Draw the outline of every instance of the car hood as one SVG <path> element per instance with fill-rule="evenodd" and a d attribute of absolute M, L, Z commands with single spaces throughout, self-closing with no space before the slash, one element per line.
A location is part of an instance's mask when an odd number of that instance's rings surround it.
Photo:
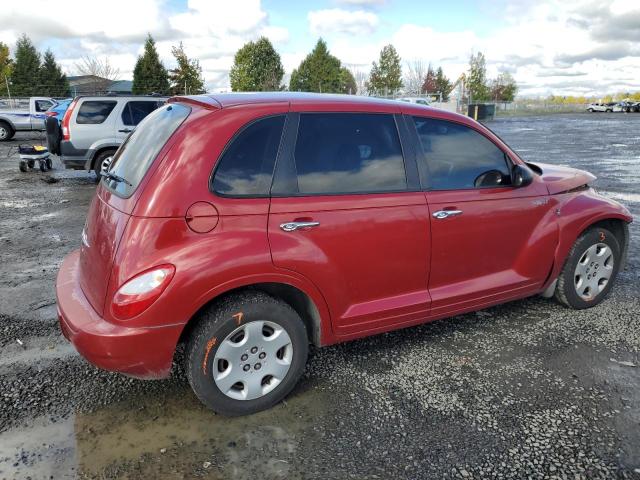
<path fill-rule="evenodd" d="M 596 176 L 588 172 L 581 170 L 569 167 L 540 163 L 537 162 L 532 165 L 542 171 L 541 177 L 547 187 L 548 193 L 552 195 L 564 192 L 587 185 L 595 180 Z"/>

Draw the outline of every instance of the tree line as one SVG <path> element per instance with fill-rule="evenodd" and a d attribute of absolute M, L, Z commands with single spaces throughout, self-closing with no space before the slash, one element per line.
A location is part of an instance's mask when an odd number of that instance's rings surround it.
<path fill-rule="evenodd" d="M 48 49 L 41 55 L 27 35 L 23 34 L 17 41 L 13 58 L 7 45 L 0 41 L 0 92 L 9 96 L 37 96 L 61 97 L 73 95 L 68 79 L 57 62 L 53 53 Z M 152 36 L 148 35 L 144 45 L 144 53 L 137 58 L 134 70 L 132 94 L 197 94 L 205 92 L 204 81 L 201 68 L 198 60 L 188 58 L 182 44 L 172 47 L 172 53 L 178 65 L 172 69 L 166 69 L 159 56 Z M 112 82 L 118 80 L 119 70 L 111 66 L 107 57 L 103 60 L 86 55 L 75 66 L 79 74 L 93 77 L 89 87 L 96 93 L 107 93 Z"/>
<path fill-rule="evenodd" d="M 288 87 L 282 83 L 285 73 L 280 56 L 267 38 L 263 37 L 256 41 L 247 43 L 236 52 L 230 74 L 231 87 L 233 91 L 265 91 L 282 90 L 331 93 L 362 94 L 381 96 L 395 96 L 401 93 L 408 95 L 424 94 L 437 96 L 443 101 L 447 101 L 454 85 L 444 73 L 442 67 L 425 66 L 423 61 L 408 62 L 408 70 L 403 73 L 401 58 L 392 44 L 382 47 L 378 60 L 373 62 L 368 76 L 358 71 L 353 72 L 343 65 L 339 59 L 331 54 L 324 39 L 319 39 L 314 48 L 291 73 Z M 470 56 L 469 70 L 458 79 L 466 83 L 463 94 L 466 100 L 512 102 L 517 92 L 517 85 L 513 77 L 508 72 L 500 73 L 495 79 L 487 80 L 485 56 L 481 53 Z"/>
<path fill-rule="evenodd" d="M 468 71 L 462 74 L 455 84 L 444 74 L 443 69 L 420 61 L 407 62 L 404 73 L 401 58 L 393 45 L 385 45 L 368 73 L 349 68 L 330 52 L 326 42 L 321 37 L 312 50 L 291 73 L 288 85 L 283 84 L 285 73 L 280 56 L 266 36 L 243 45 L 235 54 L 229 76 L 232 91 L 274 91 L 281 90 L 386 96 L 427 94 L 437 96 L 443 101 L 447 101 L 452 88 L 461 81 L 464 86 L 463 95 L 467 101 L 512 101 L 517 93 L 517 84 L 509 73 L 502 73 L 492 80 L 487 80 L 485 56 L 481 53 L 471 54 Z M 15 96 L 43 95 L 57 97 L 72 95 L 67 78 L 50 50 L 41 55 L 27 36 L 23 34 L 16 43 L 14 59 L 10 55 L 8 46 L 0 42 L 0 73 L 7 92 Z M 133 72 L 132 93 L 137 94 L 197 94 L 206 92 L 200 61 L 188 57 L 182 43 L 171 48 L 177 65 L 172 69 L 167 69 L 160 58 L 153 37 L 148 33 L 142 54 L 138 57 Z M 94 79 L 93 89 L 97 93 L 107 93 L 112 82 L 118 79 L 119 71 L 110 65 L 108 58 L 103 60 L 87 56 L 75 65 L 77 72 Z"/>

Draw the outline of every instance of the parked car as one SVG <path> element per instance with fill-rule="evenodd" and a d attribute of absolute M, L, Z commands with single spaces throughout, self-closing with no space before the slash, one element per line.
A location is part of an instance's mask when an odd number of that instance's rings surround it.
<path fill-rule="evenodd" d="M 0 103 L 0 141 L 7 141 L 14 137 L 16 131 L 41 131 L 45 129 L 44 122 L 46 117 L 45 113 L 48 109 L 56 104 L 54 99 L 46 97 L 31 97 L 29 98 L 23 98 L 3 99 Z"/>
<path fill-rule="evenodd" d="M 489 129 L 465 116 L 413 104 L 364 97 L 283 93 L 178 96 L 148 116 L 125 141 L 98 186 L 82 232 L 81 247 L 65 258 L 57 277 L 58 313 L 62 332 L 88 361 L 102 368 L 148 379 L 168 377 L 178 343 L 186 343 L 185 366 L 190 384 L 202 403 L 225 415 L 247 414 L 273 406 L 290 392 L 303 372 L 310 344 L 323 346 L 439 319 L 538 294 L 555 298 L 568 307 L 581 310 L 599 304 L 607 295 L 626 260 L 632 216 L 626 208 L 588 187 L 595 177 L 579 169 L 525 162 Z"/>
<path fill-rule="evenodd" d="M 431 98 L 427 97 L 402 97 L 404 98 L 399 98 L 398 100 L 409 103 L 413 103 L 427 106 L 431 104 Z"/>
<path fill-rule="evenodd" d="M 51 117 L 55 118 L 59 122 L 61 122 L 64 115 L 70 104 L 74 100 L 71 98 L 66 99 L 57 100 L 55 104 L 50 107 L 45 113 L 45 117 Z"/>
<path fill-rule="evenodd" d="M 111 158 L 130 132 L 150 113 L 165 103 L 167 97 L 147 96 L 82 96 L 76 98 L 70 105 L 65 114 L 57 137 L 59 144 L 57 148 L 55 135 L 47 141 L 50 151 L 55 154 L 59 154 L 66 168 L 90 170 L 94 170 L 98 176 L 105 162 Z"/>
<path fill-rule="evenodd" d="M 595 112 L 613 112 L 614 106 L 617 104 L 609 102 L 611 103 L 592 103 L 588 105 L 587 110 L 588 111 L 592 113 Z"/>
<path fill-rule="evenodd" d="M 620 111 L 628 113 L 634 112 L 638 112 L 640 110 L 639 107 L 640 103 L 636 102 L 626 101 L 621 101 L 623 102 L 619 102 L 618 106 L 620 110 Z"/>

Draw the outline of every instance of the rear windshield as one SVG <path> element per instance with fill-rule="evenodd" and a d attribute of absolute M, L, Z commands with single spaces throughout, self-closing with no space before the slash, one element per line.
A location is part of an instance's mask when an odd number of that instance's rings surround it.
<path fill-rule="evenodd" d="M 171 136 L 188 116 L 191 110 L 189 107 L 179 104 L 172 104 L 156 110 L 143 119 L 118 150 L 107 172 L 114 175 L 103 177 L 104 181 L 110 190 L 123 197 L 129 197 L 135 190 L 158 154 Z"/>

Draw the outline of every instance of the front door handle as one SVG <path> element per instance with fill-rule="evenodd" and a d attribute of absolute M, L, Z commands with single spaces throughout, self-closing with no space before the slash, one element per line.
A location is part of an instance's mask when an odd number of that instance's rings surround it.
<path fill-rule="evenodd" d="M 129 133 L 133 131 L 132 129 L 120 129 L 119 132 L 122 133 Z"/>
<path fill-rule="evenodd" d="M 440 210 L 433 213 L 432 216 L 437 219 L 444 219 L 453 216 L 457 216 L 462 214 L 463 212 L 460 210 Z"/>
<path fill-rule="evenodd" d="M 293 221 L 295 222 L 289 222 L 281 224 L 280 227 L 283 231 L 288 232 L 292 232 L 301 229 L 309 228 L 319 226 L 320 222 L 315 221 L 299 222 Z"/>

